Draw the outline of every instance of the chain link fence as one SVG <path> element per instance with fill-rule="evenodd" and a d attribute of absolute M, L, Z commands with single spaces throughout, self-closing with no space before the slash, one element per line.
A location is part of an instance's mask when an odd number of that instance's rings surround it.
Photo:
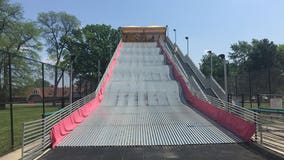
<path fill-rule="evenodd" d="M 0 127 L 0 155 L 4 154 L 12 150 L 20 147 L 22 142 L 22 127 L 24 122 L 36 120 L 49 115 L 58 110 L 65 107 L 72 101 L 74 101 L 89 94 L 95 90 L 97 83 L 96 81 L 90 78 L 84 78 L 80 75 L 74 76 L 71 84 L 70 71 L 70 67 L 59 67 L 36 60 L 10 53 L 0 51 Z M 74 87 L 70 87 L 72 83 Z"/>
<path fill-rule="evenodd" d="M 248 72 L 244 72 L 237 75 L 228 77 L 228 100 L 239 105 L 247 108 L 254 111 L 258 112 L 260 116 L 260 126 L 258 127 L 258 131 L 260 135 L 257 142 L 270 149 L 281 154 L 284 154 L 284 126 L 283 128 L 284 120 L 283 95 L 284 95 L 284 74 L 281 69 L 276 67 L 269 68 L 255 71 Z"/>
<path fill-rule="evenodd" d="M 276 67 L 271 67 L 273 68 L 259 70 L 255 71 L 250 71 L 243 72 L 233 76 L 228 76 L 228 99 L 233 102 L 245 107 L 251 108 L 255 108 L 259 107 L 264 108 L 272 108 L 270 103 L 272 98 L 278 97 L 282 97 L 284 94 L 284 73 L 280 69 Z M 220 83 L 223 88 L 224 84 L 222 79 Z M 280 105 L 280 108 L 283 109 Z"/>

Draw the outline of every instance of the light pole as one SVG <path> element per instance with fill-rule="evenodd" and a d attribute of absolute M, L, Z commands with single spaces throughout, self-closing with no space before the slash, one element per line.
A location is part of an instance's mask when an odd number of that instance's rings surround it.
<path fill-rule="evenodd" d="M 175 46 L 176 44 L 176 29 L 173 29 L 175 38 Z"/>
<path fill-rule="evenodd" d="M 98 81 L 97 79 L 99 85 L 101 73 L 100 70 L 101 66 L 100 61 L 100 59 L 98 59 L 98 64 L 97 65 L 98 71 L 97 76 L 98 74 Z"/>
<path fill-rule="evenodd" d="M 71 59 L 70 74 L 70 95 L 69 99 L 70 97 L 69 101 L 70 105 L 73 101 L 73 65 L 75 57 L 75 55 L 73 54 L 71 54 L 70 59 Z"/>
<path fill-rule="evenodd" d="M 227 88 L 227 68 L 225 56 L 224 54 L 220 54 L 219 57 L 223 60 L 224 66 L 224 80 L 225 94 L 225 99 L 226 101 L 228 97 Z"/>
<path fill-rule="evenodd" d="M 189 39 L 187 35 L 185 38 L 187 42 L 187 56 L 189 56 Z"/>
<path fill-rule="evenodd" d="M 166 38 L 168 35 L 168 25 L 166 25 Z"/>
<path fill-rule="evenodd" d="M 109 51 L 109 56 L 111 62 L 112 55 L 111 50 L 112 46 L 110 45 L 108 45 Z"/>
<path fill-rule="evenodd" d="M 207 52 L 210 56 L 210 77 L 212 80 L 213 76 L 213 65 L 212 54 L 213 54 L 211 50 L 207 51 Z"/>

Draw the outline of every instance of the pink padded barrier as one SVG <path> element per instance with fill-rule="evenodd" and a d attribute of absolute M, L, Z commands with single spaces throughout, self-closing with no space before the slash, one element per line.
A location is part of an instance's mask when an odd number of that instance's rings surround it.
<path fill-rule="evenodd" d="M 185 81 L 182 77 L 178 72 L 173 63 L 165 52 L 161 44 L 158 41 L 158 45 L 162 50 L 163 55 L 166 59 L 166 61 L 170 66 L 173 72 L 175 79 L 179 81 L 183 90 L 185 98 L 189 104 L 190 104 L 213 120 L 214 120 L 220 124 L 220 125 L 229 130 L 245 141 L 250 141 L 251 138 L 255 132 L 256 128 L 256 125 L 250 122 L 244 120 L 228 112 L 218 108 L 200 99 L 192 94 L 186 85 Z"/>
<path fill-rule="evenodd" d="M 78 126 L 83 120 L 99 106 L 102 101 L 104 96 L 104 92 L 106 88 L 106 86 L 112 75 L 112 71 L 120 54 L 120 50 L 123 46 L 123 42 L 120 42 L 113 58 L 109 65 L 105 78 L 97 95 L 94 99 L 87 103 L 83 106 L 76 110 L 72 113 L 57 123 L 52 127 L 51 134 L 52 148 L 55 148 L 58 143 L 63 140 L 64 137 L 66 136 Z"/>

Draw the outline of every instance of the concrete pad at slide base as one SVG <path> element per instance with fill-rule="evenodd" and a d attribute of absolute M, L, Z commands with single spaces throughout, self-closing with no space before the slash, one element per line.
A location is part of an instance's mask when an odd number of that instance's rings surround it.
<path fill-rule="evenodd" d="M 263 156 L 261 152 L 251 149 L 244 144 L 204 144 L 200 145 L 191 145 L 169 146 L 144 146 L 122 147 L 80 147 L 82 148 L 74 147 L 61 147 L 51 151 L 39 159 L 43 160 L 64 159 L 80 160 L 85 159 L 113 160 L 147 160 L 168 159 L 191 160 L 269 160 L 271 159 L 278 160 L 279 158 Z"/>

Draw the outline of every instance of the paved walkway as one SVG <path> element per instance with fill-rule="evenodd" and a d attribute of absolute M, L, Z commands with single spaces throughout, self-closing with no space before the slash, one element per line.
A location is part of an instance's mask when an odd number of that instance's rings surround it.
<path fill-rule="evenodd" d="M 19 160 L 21 157 L 21 153 L 22 155 L 21 151 L 23 150 L 20 149 L 18 149 L 14 151 L 0 157 L 0 160 Z"/>

